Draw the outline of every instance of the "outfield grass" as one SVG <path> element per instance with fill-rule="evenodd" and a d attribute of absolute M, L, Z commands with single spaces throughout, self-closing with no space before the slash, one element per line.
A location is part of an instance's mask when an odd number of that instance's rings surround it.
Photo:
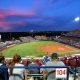
<path fill-rule="evenodd" d="M 58 42 L 48 41 L 40 41 L 38 42 L 33 42 L 21 44 L 15 46 L 11 48 L 9 48 L 9 49 L 4 51 L 4 56 L 7 57 L 13 57 L 13 55 L 17 53 L 21 55 L 22 57 L 31 56 L 36 56 L 34 57 L 38 56 L 36 57 L 42 57 L 44 54 L 45 56 L 44 51 L 43 53 L 40 49 L 41 46 L 51 45 L 60 44 Z M 66 51 L 66 53 L 67 53 L 67 52 Z M 63 55 L 63 54 L 62 53 L 62 55 Z"/>
<path fill-rule="evenodd" d="M 41 52 L 40 47 L 46 45 L 50 45 L 57 44 L 57 42 L 49 41 L 40 41 L 38 42 L 34 42 L 26 43 L 18 45 L 17 45 L 13 47 L 8 50 L 5 51 L 4 54 L 5 57 L 11 57 L 16 53 L 20 54 L 22 57 L 29 56 L 39 56 L 40 57 L 44 55 L 44 54 L 45 53 Z"/>

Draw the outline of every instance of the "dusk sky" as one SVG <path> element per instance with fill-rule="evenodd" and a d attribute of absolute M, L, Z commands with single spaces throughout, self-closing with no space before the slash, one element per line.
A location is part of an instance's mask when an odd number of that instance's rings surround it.
<path fill-rule="evenodd" d="M 77 29 L 80 29 L 80 0 L 0 0 L 0 32 L 18 32 L 35 31 L 69 31 Z"/>

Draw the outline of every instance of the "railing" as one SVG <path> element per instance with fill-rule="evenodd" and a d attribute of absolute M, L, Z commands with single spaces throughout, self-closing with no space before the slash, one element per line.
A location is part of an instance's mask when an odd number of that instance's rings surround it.
<path fill-rule="evenodd" d="M 69 67 L 67 66 L 43 66 L 39 67 L 35 66 L 36 67 L 30 66 L 31 67 L 26 66 L 22 67 L 24 66 L 14 66 L 16 67 L 12 66 L 0 66 L 0 68 L 26 68 L 24 69 L 35 68 L 33 69 L 38 68 L 56 68 L 57 69 L 62 68 L 66 68 L 67 70 L 67 75 L 66 80 L 69 80 Z M 28 74 L 25 76 L 34 76 L 32 77 L 37 76 L 42 76 L 43 78 L 43 74 Z"/>

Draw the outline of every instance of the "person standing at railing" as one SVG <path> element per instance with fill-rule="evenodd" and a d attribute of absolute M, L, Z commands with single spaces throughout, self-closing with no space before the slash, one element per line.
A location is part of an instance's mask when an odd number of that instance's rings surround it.
<path fill-rule="evenodd" d="M 45 63 L 45 66 L 65 66 L 65 64 L 61 61 L 59 61 L 58 56 L 58 54 L 57 53 L 53 53 L 51 56 L 51 58 L 52 60 Z M 56 68 L 45 68 L 43 72 L 43 74 L 44 80 L 48 79 L 46 80 L 59 80 L 57 79 L 55 77 L 55 72 Z M 60 80 L 62 79 L 58 79 Z M 45 79 L 45 78 L 46 78 L 46 79 Z"/>
<path fill-rule="evenodd" d="M 9 79 L 8 69 L 7 68 L 3 68 L 3 67 L 7 67 L 5 63 L 5 57 L 1 55 L 0 56 L 0 80 L 9 80 Z"/>
<path fill-rule="evenodd" d="M 24 76 L 25 70 L 25 68 L 10 68 L 10 75 L 9 80 L 25 80 Z M 13 57 L 12 64 L 11 62 L 10 66 L 15 66 L 13 67 L 17 66 L 20 67 L 18 66 L 22 67 L 20 66 L 24 67 L 24 65 L 20 63 L 21 61 L 21 56 L 17 54 L 16 53 Z"/>

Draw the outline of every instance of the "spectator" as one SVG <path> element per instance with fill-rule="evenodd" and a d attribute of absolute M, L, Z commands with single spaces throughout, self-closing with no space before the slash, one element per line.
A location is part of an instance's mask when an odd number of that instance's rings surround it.
<path fill-rule="evenodd" d="M 24 75 L 25 69 L 23 68 L 13 68 L 15 69 L 11 68 L 10 69 L 10 75 L 9 80 L 24 80 Z M 21 58 L 20 55 L 16 54 L 17 55 L 14 55 L 12 62 L 10 65 L 11 66 L 23 66 L 21 67 L 25 66 L 19 62 L 21 62 Z"/>
<path fill-rule="evenodd" d="M 43 56 L 44 60 L 44 63 L 48 62 L 49 60 L 50 62 L 50 56 Z"/>
<path fill-rule="evenodd" d="M 70 66 L 69 60 L 68 56 L 66 60 L 65 59 L 65 64 L 66 66 Z"/>
<path fill-rule="evenodd" d="M 58 60 L 58 54 L 57 53 L 54 53 L 51 55 L 52 61 L 48 61 L 48 62 L 46 62 L 45 66 L 65 66 L 65 64 L 61 61 Z M 43 73 L 44 78 L 47 77 L 47 80 L 55 80 L 55 68 L 46 68 L 46 69 L 45 68 Z M 53 72 L 53 73 L 52 72 Z M 51 73 L 52 73 L 52 74 Z M 59 79 L 60 80 L 60 79 Z"/>
<path fill-rule="evenodd" d="M 24 66 L 28 66 L 30 64 L 30 60 L 26 59 L 28 60 L 23 60 L 22 63 Z"/>
<path fill-rule="evenodd" d="M 1 68 L 0 69 L 0 80 L 9 80 L 9 79 L 8 69 L 6 68 L 2 68 L 7 66 L 6 65 L 4 62 L 5 62 L 5 57 L 1 55 L 0 56 L 0 67 L 3 67 Z"/>
<path fill-rule="evenodd" d="M 34 68 L 36 69 L 32 68 L 27 69 L 29 70 L 29 74 L 39 74 L 40 73 L 40 69 L 38 68 Z M 35 62 L 35 61 L 32 57 L 31 62 L 28 66 L 29 67 L 39 67 Z M 36 80 L 36 78 L 39 80 L 39 77 L 34 77 L 34 80 Z"/>
<path fill-rule="evenodd" d="M 40 73 L 43 74 L 44 68 L 40 68 Z M 42 60 L 42 64 L 41 67 L 45 67 L 45 65 L 43 61 Z"/>
<path fill-rule="evenodd" d="M 41 60 L 37 59 L 36 58 L 35 63 L 40 66 L 42 65 L 42 64 Z"/>

